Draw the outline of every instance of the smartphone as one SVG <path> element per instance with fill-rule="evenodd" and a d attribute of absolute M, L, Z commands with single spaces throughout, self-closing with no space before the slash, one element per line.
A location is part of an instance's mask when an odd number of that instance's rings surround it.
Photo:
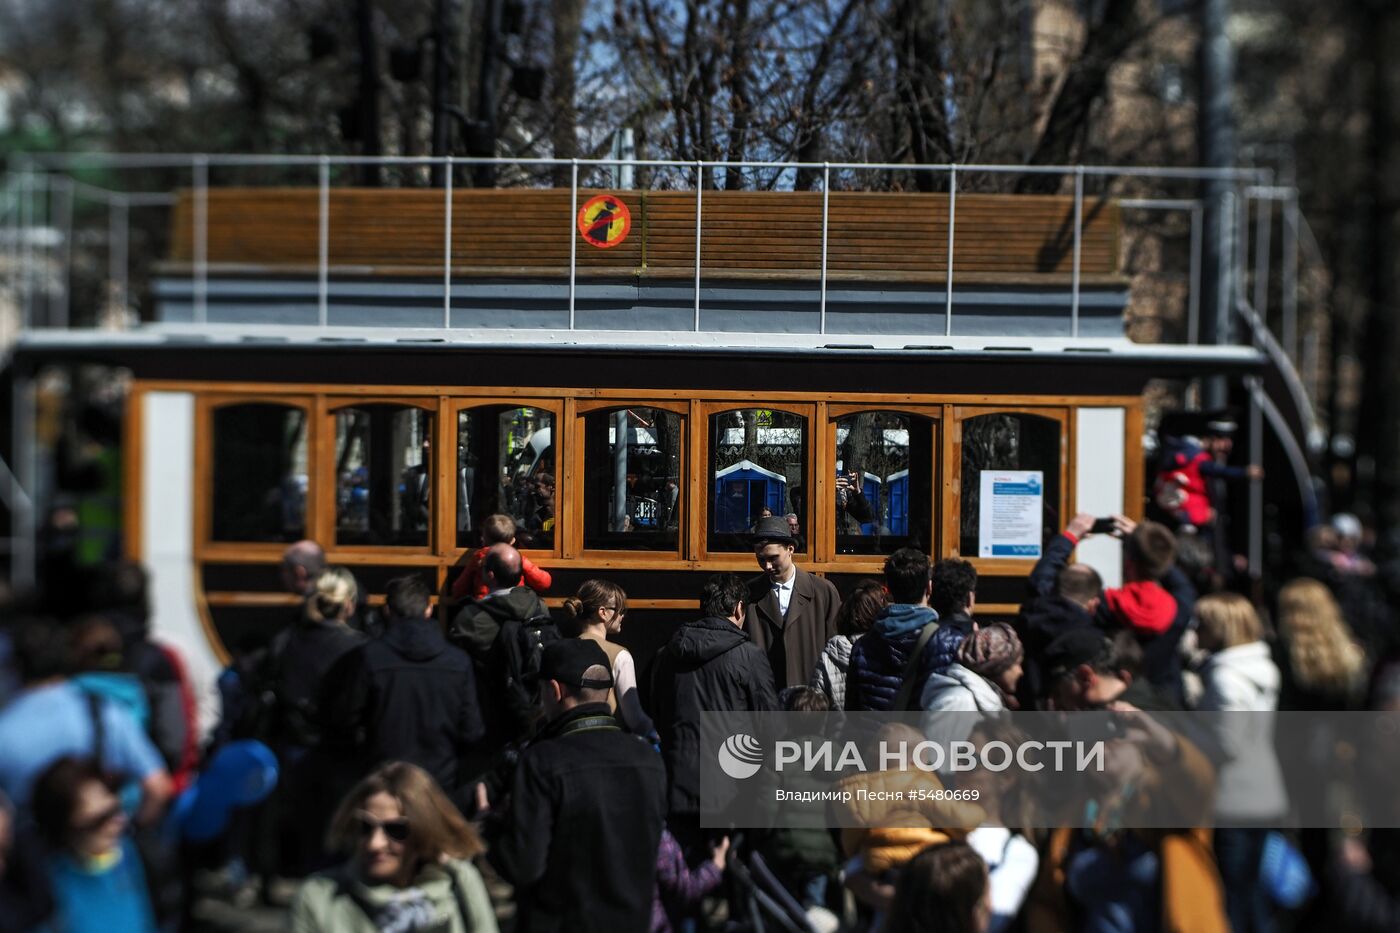
<path fill-rule="evenodd" d="M 1115 531 L 1116 526 L 1113 518 L 1109 517 L 1101 517 L 1096 519 L 1089 531 L 1094 534 L 1109 534 Z"/>

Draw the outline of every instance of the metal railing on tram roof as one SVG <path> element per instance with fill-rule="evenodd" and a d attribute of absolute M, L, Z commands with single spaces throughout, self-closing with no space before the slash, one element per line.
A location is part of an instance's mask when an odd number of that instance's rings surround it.
<path fill-rule="evenodd" d="M 568 170 L 571 181 L 570 216 L 561 219 L 571 230 L 579 207 L 580 172 L 664 170 L 692 178 L 695 197 L 695 248 L 692 327 L 700 332 L 706 173 L 760 171 L 790 178 L 803 171 L 819 177 L 822 194 L 818 333 L 827 333 L 829 202 L 833 173 L 863 172 L 940 175 L 946 182 L 947 257 L 941 306 L 944 336 L 954 336 L 954 298 L 960 180 L 972 176 L 1058 176 L 1072 181 L 1073 209 L 1069 334 L 1079 338 L 1085 181 L 1129 179 L 1164 184 L 1228 182 L 1233 205 L 1222 217 L 1222 242 L 1248 244 L 1249 202 L 1254 202 L 1260 247 L 1254 251 L 1255 307 L 1263 308 L 1268 296 L 1269 240 L 1274 204 L 1283 205 L 1282 343 L 1297 361 L 1297 235 L 1299 220 L 1296 189 L 1272 185 L 1272 171 L 1266 168 L 1225 169 L 1084 165 L 1050 166 L 828 162 L 692 161 L 633 159 L 576 159 L 307 155 L 74 153 L 18 156 L 13 159 L 0 207 L 8 237 L 11 293 L 17 296 L 22 327 L 37 324 L 36 304 L 42 298 L 47 325 L 65 327 L 70 323 L 74 203 L 81 198 L 107 207 L 107 279 L 114 304 L 129 306 L 129 248 L 132 210 L 173 205 L 178 197 L 169 191 L 129 191 L 77 179 L 77 172 L 114 177 L 150 170 L 173 170 L 188 181 L 192 195 L 192 253 L 190 271 L 194 323 L 207 322 L 210 267 L 208 201 L 211 169 L 316 169 L 318 198 L 317 324 L 328 327 L 330 298 L 330 196 L 334 168 L 390 167 L 443 170 L 443 328 L 452 326 L 453 169 Z M 1199 340 L 1204 203 L 1200 198 L 1123 197 L 1118 204 L 1126 210 L 1185 213 L 1190 221 L 1186 343 Z M 577 237 L 571 235 L 567 292 L 569 329 L 575 328 L 578 297 Z M 40 289 L 41 267 L 58 269 Z M 35 235 L 41 216 L 49 237 Z M 1242 268 L 1245 254 L 1235 250 Z"/>

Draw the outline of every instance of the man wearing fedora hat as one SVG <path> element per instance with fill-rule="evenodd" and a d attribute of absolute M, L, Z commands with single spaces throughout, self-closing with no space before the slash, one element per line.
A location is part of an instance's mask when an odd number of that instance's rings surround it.
<path fill-rule="evenodd" d="M 796 541 L 785 518 L 771 515 L 760 520 L 755 527 L 753 540 L 756 558 L 763 573 L 750 581 L 744 629 L 756 645 L 768 655 L 778 691 L 787 686 L 807 684 L 827 641 L 837 634 L 837 617 L 842 601 L 833 584 L 797 567 L 793 560 Z"/>

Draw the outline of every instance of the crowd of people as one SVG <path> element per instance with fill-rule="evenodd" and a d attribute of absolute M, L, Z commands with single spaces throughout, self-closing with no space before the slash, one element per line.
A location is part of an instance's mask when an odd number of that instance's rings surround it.
<path fill-rule="evenodd" d="M 371 610 L 353 575 L 308 540 L 288 548 L 281 569 L 298 610 L 264 646 L 241 654 L 220 679 L 221 718 L 202 741 L 194 695 L 177 652 L 150 637 L 142 569 L 129 563 L 102 567 L 69 618 L 16 606 L 0 636 L 0 930 L 170 930 L 190 925 L 198 898 L 286 900 L 295 931 L 667 930 L 754 929 L 929 931 L 1272 931 L 1331 923 L 1348 930 L 1400 929 L 1400 834 L 1387 830 L 1279 835 L 1290 814 L 1292 777 L 1308 762 L 1278 760 L 1267 730 L 1176 732 L 1150 715 L 1162 711 L 1400 710 L 1394 608 L 1345 515 L 1312 543 L 1313 576 L 1291 580 L 1263 605 L 1220 588 L 1213 569 L 1178 559 L 1183 532 L 1155 522 L 1077 515 L 1047 544 L 1016 617 L 980 619 L 974 566 L 907 547 L 887 555 L 882 578 L 857 581 L 847 592 L 795 564 L 795 534 L 785 516 L 763 516 L 751 530 L 759 576 L 711 575 L 698 594 L 700 608 L 652 658 L 627 650 L 627 594 L 612 580 L 587 580 L 552 613 L 541 598 L 554 580 L 515 550 L 512 520 L 492 515 L 445 593 L 411 573 L 388 582 L 384 604 Z M 1110 786 L 1081 824 L 1048 830 L 1016 776 L 980 770 L 946 779 L 980 791 L 978 804 L 932 798 L 887 821 L 845 822 L 847 829 L 711 829 L 701 817 L 701 711 L 705 711 L 917 711 L 925 728 L 890 721 L 876 739 L 917 741 L 949 728 L 945 711 L 981 714 L 971 731 L 937 737 L 982 745 L 1015 737 L 1007 710 L 1111 711 L 1129 725 L 1112 743 Z M 219 832 L 192 839 L 175 829 L 219 750 L 254 741 L 276 756 L 276 788 L 257 806 L 232 807 Z M 1122 586 L 1105 586 L 1098 572 L 1072 558 L 1079 543 L 1097 532 L 1122 541 Z M 1267 868 L 1271 846 L 1299 851 L 1311 880 L 1301 897 L 1279 891 Z M 945 780 L 934 772 L 891 767 L 842 779 L 869 790 Z M 1202 810 L 1196 828 L 1138 830 L 1162 806 Z M 1258 825 L 1209 831 L 1212 805 Z"/>

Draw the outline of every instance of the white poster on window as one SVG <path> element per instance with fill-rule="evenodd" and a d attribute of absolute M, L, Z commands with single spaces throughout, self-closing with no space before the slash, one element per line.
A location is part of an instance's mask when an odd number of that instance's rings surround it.
<path fill-rule="evenodd" d="M 980 475 L 979 557 L 990 558 L 1039 559 L 1042 552 L 1043 500 L 1043 471 L 1001 471 L 983 470 Z"/>

